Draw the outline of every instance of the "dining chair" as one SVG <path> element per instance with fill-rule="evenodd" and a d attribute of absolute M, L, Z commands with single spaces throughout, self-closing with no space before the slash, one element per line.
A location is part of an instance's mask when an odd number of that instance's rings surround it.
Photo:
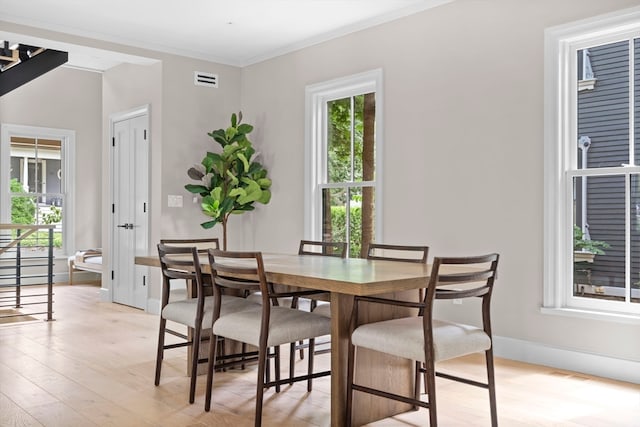
<path fill-rule="evenodd" d="M 300 240 L 298 248 L 298 255 L 329 256 L 342 258 L 346 258 L 347 252 L 347 246 L 345 242 L 331 242 L 307 240 Z M 328 292 L 311 290 L 289 291 L 278 290 L 279 295 L 283 295 L 271 301 L 273 305 L 284 306 L 294 308 L 299 308 L 300 298 L 306 298 L 309 306 L 309 310 L 312 311 L 316 308 L 317 301 L 314 297 L 318 297 L 328 300 Z M 295 353 L 299 351 L 300 359 L 304 359 L 304 349 L 308 347 L 308 344 L 301 342 L 290 342 L 289 361 L 289 377 L 293 379 L 295 368 Z M 248 296 L 249 301 L 259 303 L 263 300 L 259 291 Z M 275 292 L 274 283 L 269 283 L 272 292 Z M 326 352 L 329 350 L 324 350 L 321 352 Z"/>
<path fill-rule="evenodd" d="M 492 426 L 497 426 L 497 416 L 490 313 L 491 297 L 499 259 L 498 253 L 471 257 L 435 257 L 425 292 L 425 299 L 419 303 L 376 297 L 355 297 L 352 315 L 347 374 L 347 426 L 352 424 L 353 392 L 359 391 L 429 409 L 429 422 L 431 427 L 437 426 L 436 394 L 435 376 L 440 377 L 487 389 L 489 393 L 490 410 Z M 427 401 L 420 400 L 419 381 L 415 384 L 413 396 L 404 396 L 365 385 L 366 379 L 357 384 L 354 379 L 356 364 L 356 348 L 364 348 L 424 363 L 427 375 Z M 451 300 L 481 297 L 481 309 L 479 314 L 481 327 L 434 319 L 433 308 L 435 299 Z M 486 383 L 434 370 L 436 362 L 458 357 L 477 352 L 484 352 L 487 374 Z M 392 305 L 416 309 L 417 315 L 358 325 L 358 308 L 363 303 Z"/>
<path fill-rule="evenodd" d="M 200 255 L 206 257 L 207 249 L 212 248 L 220 248 L 219 239 L 217 238 L 183 238 L 179 239 L 161 239 L 159 243 L 176 247 L 178 246 L 183 247 L 196 247 Z M 170 300 L 184 299 L 187 298 L 187 291 L 192 288 L 188 282 L 186 287 L 176 287 L 171 290 Z M 205 283 L 209 280 L 209 276 L 204 273 L 203 278 Z M 193 297 L 195 293 L 190 296 Z"/>
<path fill-rule="evenodd" d="M 218 302 L 223 295 L 224 289 L 254 287 L 260 290 L 263 300 L 259 310 L 249 310 L 232 313 L 224 313 L 217 308 L 221 305 L 216 303 L 213 315 L 214 320 L 210 342 L 205 404 L 205 410 L 209 411 L 211 406 L 213 379 L 217 356 L 216 347 L 219 336 L 246 343 L 258 348 L 258 361 L 255 420 L 255 426 L 261 426 L 264 389 L 270 387 L 298 381 L 307 381 L 307 390 L 311 391 L 311 379 L 329 375 L 330 371 L 313 373 L 313 358 L 309 357 L 308 371 L 307 375 L 270 381 L 266 379 L 267 358 L 269 357 L 269 348 L 277 348 L 281 345 L 306 339 L 310 339 L 310 349 L 313 349 L 315 337 L 330 334 L 330 320 L 325 317 L 286 306 L 275 306 L 269 302 L 281 296 L 270 287 L 266 279 L 262 254 L 258 252 L 231 252 L 212 249 L 209 253 L 209 261 L 214 287 L 214 296 Z"/>
<path fill-rule="evenodd" d="M 298 255 L 327 256 L 341 258 L 347 258 L 347 242 L 341 242 L 317 241 L 304 239 L 299 242 Z M 326 307 L 330 313 L 328 301 L 329 297 L 328 293 L 320 291 L 309 291 L 306 296 L 296 296 L 292 303 L 292 307 L 299 307 L 299 297 L 308 298 L 309 310 L 314 311 L 317 309 L 319 300 L 326 302 L 321 305 Z M 291 343 L 289 357 L 290 376 L 292 377 L 294 371 L 296 350 L 299 351 L 300 359 L 304 359 L 304 349 L 309 346 L 303 342 L 296 343 Z M 316 351 L 315 354 L 331 351 L 328 348 L 321 351 Z M 318 314 L 326 313 L 322 309 Z M 331 344 L 329 342 L 320 344 Z"/>
<path fill-rule="evenodd" d="M 202 330 L 211 328 L 214 309 L 214 295 L 206 296 L 205 283 L 200 265 L 199 251 L 197 247 L 177 246 L 172 246 L 161 243 L 157 245 L 163 280 L 162 285 L 161 310 L 156 362 L 155 385 L 158 386 L 160 382 L 162 362 L 165 350 L 182 347 L 191 347 L 189 373 L 191 378 L 190 382 L 189 403 L 193 403 L 195 398 L 195 391 L 198 363 L 206 361 L 199 358 L 199 352 Z M 219 309 L 224 313 L 260 308 L 256 305 L 242 298 L 226 295 L 217 301 Z M 187 296 L 181 299 L 170 300 L 171 288 L 178 281 L 188 281 L 193 288 L 193 297 Z M 183 325 L 192 330 L 192 337 L 167 327 L 167 321 Z M 166 333 L 182 339 L 179 343 L 165 344 Z"/>

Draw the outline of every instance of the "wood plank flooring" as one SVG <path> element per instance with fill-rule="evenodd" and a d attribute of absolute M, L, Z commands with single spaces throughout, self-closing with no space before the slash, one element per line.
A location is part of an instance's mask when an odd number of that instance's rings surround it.
<path fill-rule="evenodd" d="M 53 322 L 40 321 L 0 325 L 0 426 L 191 426 L 253 426 L 255 387 L 255 367 L 216 374 L 211 413 L 203 412 L 205 376 L 199 376 L 196 401 L 192 406 L 187 402 L 189 381 L 186 375 L 186 350 L 179 349 L 166 352 L 160 387 L 153 386 L 158 317 L 128 307 L 99 301 L 99 287 L 78 284 L 73 286 L 56 285 Z M 640 385 L 618 382 L 550 368 L 499 359 L 496 363 L 499 422 L 501 426 L 602 426 L 640 427 Z M 313 392 L 307 394 L 304 382 L 285 388 L 278 394 L 269 389 L 265 394 L 264 426 L 328 426 L 330 411 L 329 378 L 315 380 Z M 486 391 L 444 380 L 438 379 L 438 405 L 440 426 L 490 426 Z M 379 421 L 371 426 L 428 426 L 426 409 Z M 482 357 L 472 356 L 441 364 L 443 368 L 464 372 L 482 378 Z M 329 355 L 321 355 L 316 358 L 320 369 L 329 365 Z M 305 361 L 298 361 L 297 372 L 305 372 Z"/>

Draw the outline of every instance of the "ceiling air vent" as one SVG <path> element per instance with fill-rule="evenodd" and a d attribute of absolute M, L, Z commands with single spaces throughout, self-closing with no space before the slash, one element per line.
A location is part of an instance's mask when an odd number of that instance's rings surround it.
<path fill-rule="evenodd" d="M 216 74 L 196 71 L 194 73 L 194 85 L 205 86 L 214 88 L 218 88 L 218 75 Z"/>

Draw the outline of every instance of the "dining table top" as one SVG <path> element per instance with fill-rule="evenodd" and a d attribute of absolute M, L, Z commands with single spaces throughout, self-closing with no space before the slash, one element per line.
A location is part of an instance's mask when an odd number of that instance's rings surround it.
<path fill-rule="evenodd" d="M 340 293 L 350 295 L 373 295 L 383 293 L 414 289 L 427 286 L 431 268 L 429 264 L 378 260 L 371 260 L 356 258 L 345 258 L 291 254 L 262 253 L 266 277 L 269 282 L 309 289 Z M 160 267 L 158 255 L 147 256 L 136 256 L 135 263 L 141 265 Z M 202 256 L 201 264 L 204 271 L 209 271 L 208 260 L 206 256 Z"/>

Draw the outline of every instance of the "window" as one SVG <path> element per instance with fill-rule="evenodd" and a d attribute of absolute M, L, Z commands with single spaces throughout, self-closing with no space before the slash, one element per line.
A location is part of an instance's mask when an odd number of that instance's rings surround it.
<path fill-rule="evenodd" d="M 548 30 L 546 34 L 545 59 L 545 281 L 544 306 L 548 308 L 577 310 L 636 317 L 640 312 L 640 126 L 640 87 L 640 12 L 633 11 Z"/>
<path fill-rule="evenodd" d="M 349 244 L 349 257 L 364 257 L 362 252 L 368 242 L 378 240 L 381 235 L 381 185 L 381 136 L 382 74 L 381 69 L 310 86 L 306 90 L 306 161 L 305 236 L 310 239 L 329 241 L 344 241 Z"/>
<path fill-rule="evenodd" d="M 73 149 L 74 133 L 70 131 L 11 125 L 2 125 L 2 155 L 0 159 L 3 173 L 0 182 L 3 188 L 1 201 L 0 222 L 23 224 L 54 224 L 54 255 L 63 257 L 69 245 L 72 209 L 70 209 L 72 198 L 69 190 L 70 186 L 67 180 L 74 174 L 70 168 Z M 23 242 L 23 247 L 27 252 L 29 245 L 37 246 L 46 245 L 47 233 L 43 232 L 38 234 L 32 239 Z"/>

